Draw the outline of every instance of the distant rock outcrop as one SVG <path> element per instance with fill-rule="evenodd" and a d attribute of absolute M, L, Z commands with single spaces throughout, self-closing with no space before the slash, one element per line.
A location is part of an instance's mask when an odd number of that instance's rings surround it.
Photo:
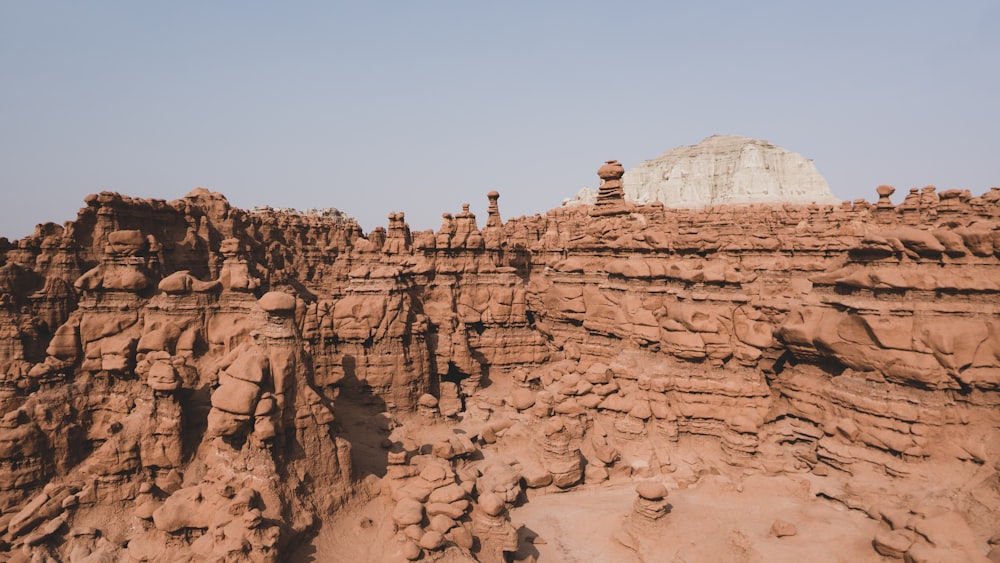
<path fill-rule="evenodd" d="M 626 172 L 622 179 L 626 200 L 641 204 L 659 201 L 670 207 L 695 208 L 717 205 L 768 203 L 835 204 L 839 202 L 830 191 L 826 181 L 819 173 L 812 161 L 765 141 L 738 136 L 714 135 L 693 146 L 675 148 Z M 594 204 L 597 199 L 596 191 L 585 188 L 566 204 Z"/>

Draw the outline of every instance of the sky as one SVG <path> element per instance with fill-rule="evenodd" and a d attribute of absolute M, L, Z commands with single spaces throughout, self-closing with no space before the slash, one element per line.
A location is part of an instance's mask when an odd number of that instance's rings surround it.
<path fill-rule="evenodd" d="M 546 212 L 585 186 L 597 186 L 596 170 L 604 160 L 617 159 L 629 168 L 678 146 L 694 144 L 715 133 L 764 139 L 812 159 L 838 198 L 875 200 L 879 183 L 897 186 L 896 201 L 911 187 L 963 188 L 979 194 L 1000 183 L 1000 4 L 997 0 L 818 2 L 788 1 L 619 2 L 559 1 L 186 2 L 0 1 L 0 234 L 13 240 L 31 233 L 38 222 L 74 220 L 86 194 L 109 190 L 135 196 L 177 199 L 199 186 L 223 193 L 235 207 L 338 208 L 357 218 L 366 232 L 386 223 L 389 212 L 404 211 L 412 229 L 439 228 L 442 212 L 458 212 L 467 201 L 484 225 L 488 190 L 498 190 L 503 219 Z"/>

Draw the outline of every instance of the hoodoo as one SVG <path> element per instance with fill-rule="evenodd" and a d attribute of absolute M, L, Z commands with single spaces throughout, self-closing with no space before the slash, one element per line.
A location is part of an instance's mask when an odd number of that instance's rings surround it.
<path fill-rule="evenodd" d="M 736 178 L 745 197 L 774 192 L 805 197 L 810 204 L 715 205 L 693 210 L 624 200 L 621 165 L 613 160 L 598 169 L 604 183 L 598 203 L 502 221 L 498 192 L 488 192 L 489 214 L 481 231 L 468 203 L 444 215 L 440 230 L 412 232 L 400 210 L 369 234 L 340 214 L 261 208 L 251 213 L 204 189 L 170 202 L 103 193 L 90 196 L 73 222 L 39 225 L 34 234 L 13 243 L 0 238 L 0 559 L 14 561 L 125 562 L 222 561 L 492 561 L 979 561 L 1000 556 L 1000 235 L 1000 189 L 976 197 L 965 190 L 914 189 L 896 206 L 891 185 L 878 187 L 879 202 L 823 203 L 824 184 L 791 175 L 792 164 L 766 145 L 713 137 L 705 143 L 730 148 L 727 166 L 697 154 L 658 164 L 668 188 L 679 174 L 701 179 L 683 201 L 718 202 L 713 181 Z M 754 172 L 787 174 L 774 185 Z"/>

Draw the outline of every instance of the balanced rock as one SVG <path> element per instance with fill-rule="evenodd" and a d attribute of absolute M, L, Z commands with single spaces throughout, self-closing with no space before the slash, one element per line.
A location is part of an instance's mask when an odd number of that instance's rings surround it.
<path fill-rule="evenodd" d="M 287 313 L 295 310 L 295 298 L 287 293 L 275 291 L 272 291 L 267 293 L 259 299 L 258 303 L 263 310 L 270 313 Z"/>
<path fill-rule="evenodd" d="M 642 482 L 636 486 L 636 491 L 641 498 L 652 501 L 658 501 L 667 497 L 668 493 L 666 488 L 662 483 L 652 482 Z"/>

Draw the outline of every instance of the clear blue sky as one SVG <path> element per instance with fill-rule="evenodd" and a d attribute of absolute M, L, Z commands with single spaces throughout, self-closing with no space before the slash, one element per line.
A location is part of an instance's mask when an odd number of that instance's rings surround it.
<path fill-rule="evenodd" d="M 28 234 L 37 222 L 72 220 L 85 195 L 102 190 L 174 200 L 199 185 L 223 193 L 237 206 L 337 207 L 358 218 L 366 231 L 385 223 L 389 211 L 405 211 L 412 228 L 438 228 L 442 211 L 458 211 L 465 200 L 485 223 L 486 191 L 498 189 L 503 218 L 549 210 L 582 187 L 597 185 L 596 170 L 604 159 L 617 158 L 627 167 L 716 133 L 761 138 L 812 158 L 838 197 L 874 199 L 877 184 L 969 188 L 977 195 L 1000 183 L 1000 8 L 998 0 L 789 2 L 503 2 L 453 1 L 349 2 L 65 2 L 0 0 L 0 236 L 15 238 Z"/>

